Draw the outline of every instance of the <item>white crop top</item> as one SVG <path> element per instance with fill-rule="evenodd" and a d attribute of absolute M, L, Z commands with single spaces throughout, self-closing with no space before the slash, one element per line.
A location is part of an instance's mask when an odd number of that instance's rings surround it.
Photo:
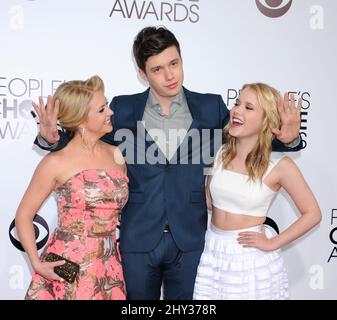
<path fill-rule="evenodd" d="M 277 193 L 269 188 L 269 187 L 258 179 L 254 182 L 250 180 L 248 182 L 248 175 L 243 174 L 223 169 L 219 157 L 222 149 L 221 147 L 216 156 L 213 171 L 213 175 L 210 184 L 210 192 L 213 206 L 224 211 L 235 214 L 240 214 L 259 217 L 264 217 L 266 216 L 271 203 Z M 263 177 L 262 181 L 270 172 L 274 167 L 285 155 L 284 153 L 276 152 L 272 152 L 270 156 L 270 162 L 267 170 Z"/>

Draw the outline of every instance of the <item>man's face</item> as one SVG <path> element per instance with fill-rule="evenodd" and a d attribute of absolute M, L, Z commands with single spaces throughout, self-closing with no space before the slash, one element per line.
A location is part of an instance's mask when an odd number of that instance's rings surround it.
<path fill-rule="evenodd" d="M 145 65 L 145 72 L 142 70 L 139 71 L 142 78 L 148 82 L 155 96 L 165 98 L 169 98 L 173 97 L 178 94 L 181 89 L 184 77 L 183 72 L 182 60 L 175 46 L 171 46 L 166 49 L 160 53 L 156 55 L 149 57 Z"/>

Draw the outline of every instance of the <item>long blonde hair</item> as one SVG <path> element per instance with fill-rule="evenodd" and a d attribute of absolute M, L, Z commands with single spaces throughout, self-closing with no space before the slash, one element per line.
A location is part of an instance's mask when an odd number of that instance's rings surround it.
<path fill-rule="evenodd" d="M 272 142 L 274 135 L 272 132 L 272 128 L 280 128 L 281 122 L 277 107 L 277 99 L 283 101 L 281 96 L 277 90 L 267 84 L 261 83 L 253 83 L 249 84 L 245 84 L 242 88 L 241 91 L 245 89 L 251 89 L 256 93 L 258 101 L 263 110 L 263 121 L 257 142 L 251 151 L 247 156 L 245 163 L 247 169 L 249 180 L 256 181 L 258 178 L 262 183 L 262 179 L 268 167 L 270 154 L 272 150 Z M 223 129 L 226 140 L 226 143 L 222 146 L 222 150 L 220 152 L 222 165 L 225 170 L 235 157 L 237 153 L 236 146 L 236 137 L 230 136 L 229 132 L 230 122 Z"/>
<path fill-rule="evenodd" d="M 58 117 L 61 126 L 68 131 L 72 132 L 76 131 L 78 127 L 86 118 L 88 114 L 89 110 L 89 104 L 93 96 L 94 92 L 100 91 L 104 92 L 104 84 L 102 80 L 99 76 L 95 75 L 84 81 L 78 80 L 69 81 L 61 84 L 57 89 L 53 97 L 55 102 L 58 99 L 60 102 L 60 109 Z"/>

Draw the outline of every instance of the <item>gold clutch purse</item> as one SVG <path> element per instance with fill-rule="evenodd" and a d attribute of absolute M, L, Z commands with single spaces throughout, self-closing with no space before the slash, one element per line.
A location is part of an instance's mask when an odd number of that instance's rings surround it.
<path fill-rule="evenodd" d="M 63 260 L 66 262 L 63 265 L 54 267 L 54 272 L 65 280 L 70 283 L 74 282 L 78 272 L 79 272 L 79 264 L 78 264 L 67 259 L 54 253 L 50 253 L 46 256 L 45 261 L 49 262 L 53 262 Z"/>

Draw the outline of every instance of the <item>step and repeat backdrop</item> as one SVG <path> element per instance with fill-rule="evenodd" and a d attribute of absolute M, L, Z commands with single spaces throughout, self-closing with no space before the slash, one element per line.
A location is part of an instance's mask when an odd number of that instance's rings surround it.
<path fill-rule="evenodd" d="M 157 0 L 153 1 L 145 0 L 2 0 L 0 6 L 0 178 L 0 299 L 23 299 L 31 278 L 31 268 L 17 236 L 14 221 L 16 210 L 35 168 L 45 153 L 32 144 L 37 132 L 37 120 L 31 116 L 31 102 L 54 93 L 58 85 L 64 81 L 74 79 L 85 79 L 95 74 L 102 77 L 106 85 L 106 94 L 109 100 L 115 95 L 136 93 L 146 89 L 146 85 L 139 79 L 132 55 L 132 44 L 135 36 L 142 27 L 164 25 L 175 33 L 181 45 L 185 74 L 185 86 L 192 91 L 220 93 L 230 109 L 243 83 L 259 81 L 268 83 L 282 92 L 290 92 L 303 100 L 301 134 L 306 146 L 302 151 L 291 155 L 301 169 L 319 202 L 323 217 L 321 224 L 304 237 L 283 249 L 289 275 L 291 299 L 337 299 L 337 180 L 336 103 L 337 67 L 337 2 L 330 0 Z M 55 197 L 51 196 L 44 204 L 35 219 L 36 241 L 39 251 L 43 248 L 57 221 Z M 281 192 L 271 207 L 270 216 L 281 231 L 300 215 L 288 196 Z"/>

